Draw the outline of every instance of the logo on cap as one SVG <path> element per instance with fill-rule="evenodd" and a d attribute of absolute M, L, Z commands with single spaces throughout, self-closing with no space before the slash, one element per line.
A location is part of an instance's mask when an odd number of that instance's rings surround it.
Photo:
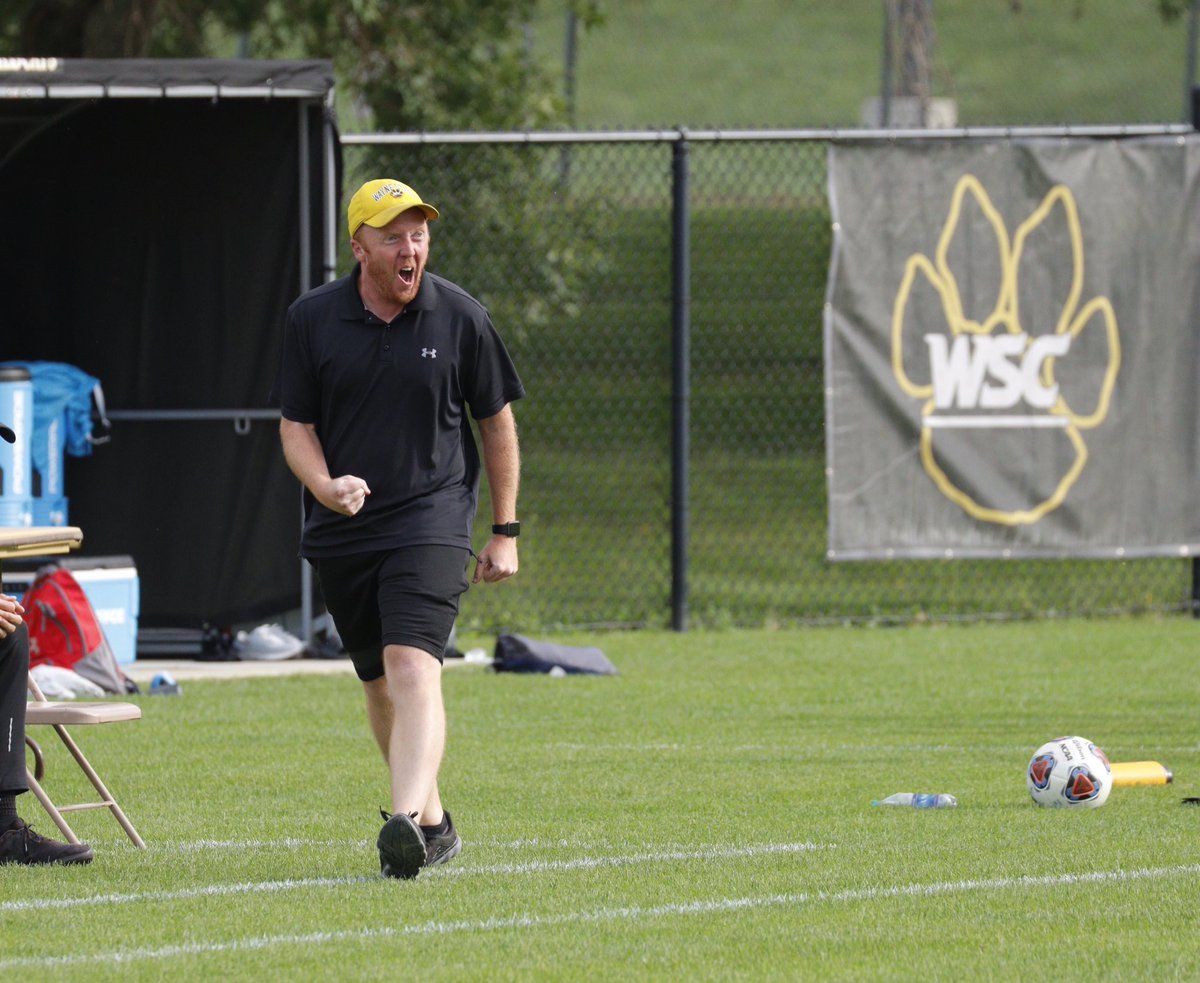
<path fill-rule="evenodd" d="M 381 200 L 386 194 L 396 198 L 403 198 L 408 191 L 406 187 L 399 184 L 390 183 L 382 186 L 374 192 L 372 196 L 373 200 L 377 202 Z"/>

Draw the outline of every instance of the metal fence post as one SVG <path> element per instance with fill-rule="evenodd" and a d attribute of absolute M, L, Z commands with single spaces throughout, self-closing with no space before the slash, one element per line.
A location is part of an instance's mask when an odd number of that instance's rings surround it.
<path fill-rule="evenodd" d="M 1191 599 L 1192 613 L 1194 618 L 1200 619 L 1200 558 L 1193 557 L 1191 562 L 1192 582 Z"/>
<path fill-rule="evenodd" d="M 1195 52 L 1197 16 L 1200 11 L 1200 0 L 1192 0 L 1189 19 L 1188 62 L 1186 88 L 1190 96 L 1190 120 L 1192 128 L 1200 131 L 1200 86 L 1195 85 Z M 1193 618 L 1200 619 L 1200 557 L 1193 557 L 1191 563 L 1191 605 Z"/>
<path fill-rule="evenodd" d="M 680 130 L 680 135 L 673 145 L 672 174 L 672 500 L 672 629 L 682 632 L 687 630 L 688 610 L 688 510 L 690 387 L 690 219 L 688 195 L 689 147 L 685 130 Z"/>

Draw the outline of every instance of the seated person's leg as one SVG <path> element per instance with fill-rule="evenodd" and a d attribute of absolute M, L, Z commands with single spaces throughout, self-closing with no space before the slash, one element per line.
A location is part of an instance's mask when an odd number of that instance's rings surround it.
<path fill-rule="evenodd" d="M 85 844 L 68 844 L 45 838 L 35 832 L 17 816 L 16 797 L 27 790 L 25 766 L 25 710 L 29 661 L 27 631 L 21 619 L 22 609 L 16 600 L 0 593 L 0 864 L 22 864 L 87 863 L 93 859 L 93 850 Z"/>

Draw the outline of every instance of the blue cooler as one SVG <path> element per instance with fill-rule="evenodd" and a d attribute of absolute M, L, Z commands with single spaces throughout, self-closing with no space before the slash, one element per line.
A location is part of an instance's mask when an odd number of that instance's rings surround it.
<path fill-rule="evenodd" d="M 33 386 L 30 373 L 24 369 L 12 367 L 0 368 L 0 421 L 11 427 L 17 437 L 14 444 L 0 439 L 0 528 L 32 526 L 34 522 L 33 509 L 31 451 L 31 435 L 33 427 Z"/>

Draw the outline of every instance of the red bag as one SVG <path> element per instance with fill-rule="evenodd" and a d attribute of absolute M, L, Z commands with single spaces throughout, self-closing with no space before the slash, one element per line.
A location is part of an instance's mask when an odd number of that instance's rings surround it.
<path fill-rule="evenodd" d="M 137 688 L 123 673 L 84 590 L 71 572 L 56 563 L 39 568 L 35 579 L 21 601 L 25 611 L 23 618 L 30 637 L 30 666 L 48 665 L 71 670 L 88 679 L 109 693 L 118 694 L 137 692 Z"/>

